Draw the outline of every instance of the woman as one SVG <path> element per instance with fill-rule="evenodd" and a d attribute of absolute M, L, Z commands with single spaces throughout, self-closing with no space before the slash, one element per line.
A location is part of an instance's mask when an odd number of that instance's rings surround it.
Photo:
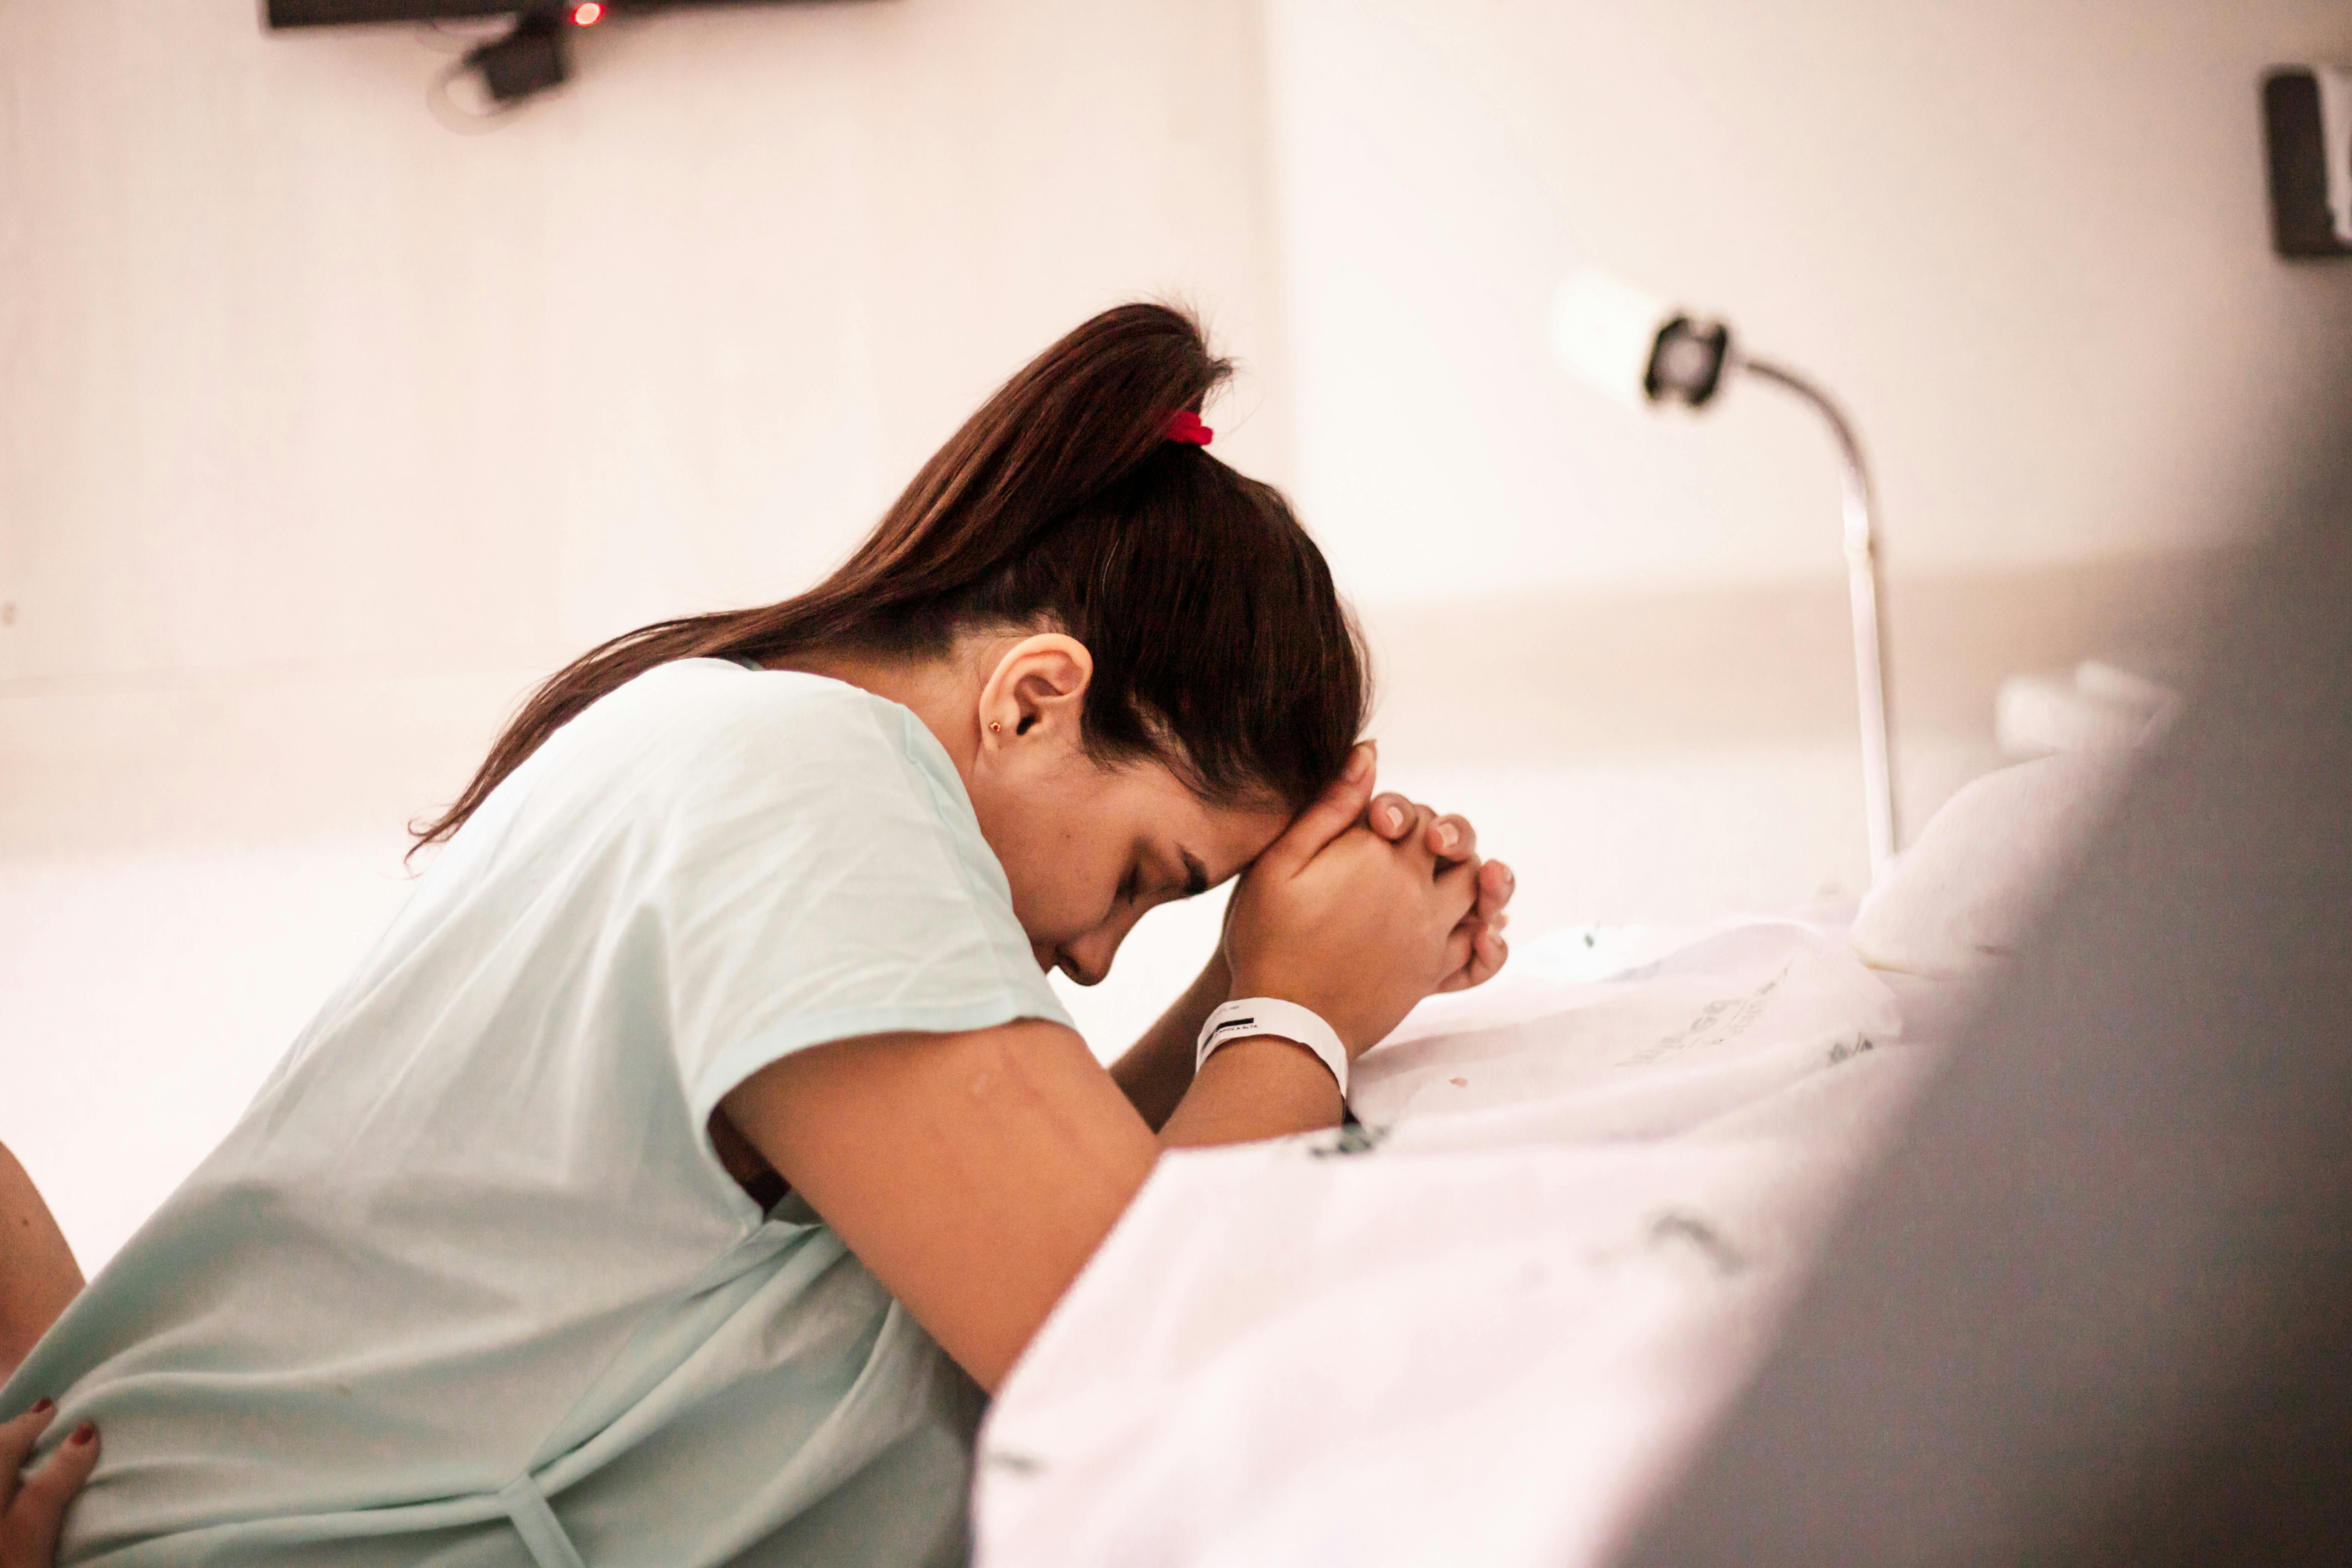
<path fill-rule="evenodd" d="M 64 1561 L 114 1563 L 915 1563 L 961 1557 L 970 1436 L 981 1406 L 1168 1147 L 1251 1140 L 1337 1124 L 1346 1066 L 1431 990 L 1479 982 L 1500 964 L 1507 872 L 1475 858 L 1466 824 L 1373 795 L 1361 651 L 1322 560 L 1277 493 L 1216 461 L 1197 412 L 1227 371 L 1177 311 L 1130 305 L 1089 321 L 1013 378 L 933 458 L 849 562 L 810 593 L 772 606 L 656 624 L 593 649 L 535 694 L 427 842 L 448 841 L 394 927 L 289 1053 L 233 1133 L 67 1312 L 0 1394 L 0 1418 L 55 1393 L 66 1427 L 95 1420 L 107 1458 L 67 1521 Z M 1097 1065 L 1044 981 L 1048 967 L 1093 984 L 1144 911 L 1242 873 L 1219 950 L 1187 993 L 1109 1073 Z M 1228 998 L 1264 1000 L 1222 1024 L 1196 1073 L 1196 1037 Z"/>

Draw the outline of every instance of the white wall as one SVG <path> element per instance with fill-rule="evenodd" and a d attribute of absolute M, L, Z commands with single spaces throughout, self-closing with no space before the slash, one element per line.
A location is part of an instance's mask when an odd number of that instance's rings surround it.
<path fill-rule="evenodd" d="M 1733 322 L 1749 342 L 1817 372 L 1856 412 L 1881 477 L 1888 562 L 1898 575 L 2160 551 L 2212 542 L 2247 477 L 2278 452 L 2317 390 L 2352 367 L 2352 266 L 2283 264 L 2268 253 L 2256 79 L 2268 63 L 2352 57 L 2352 13 L 2337 0 L 1816 0 L 1792 6 L 1700 0 L 1498 0 L 1438 6 L 1404 0 L 1268 0 L 1279 202 L 1297 380 L 1298 486 L 1346 576 L 1369 598 L 1441 598 L 1543 584 L 1591 588 L 1743 582 L 1837 571 L 1834 475 L 1822 432 L 1763 389 L 1737 389 L 1700 424 L 1637 416 L 1565 380 L 1547 359 L 1542 330 L 1551 289 L 1574 268 L 1597 264 Z"/>

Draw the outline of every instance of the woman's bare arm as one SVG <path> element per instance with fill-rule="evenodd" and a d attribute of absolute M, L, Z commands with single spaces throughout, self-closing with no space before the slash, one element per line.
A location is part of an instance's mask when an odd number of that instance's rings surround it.
<path fill-rule="evenodd" d="M 0 1146 L 0 1381 L 5 1381 L 82 1288 L 84 1281 L 70 1248 L 30 1177 L 5 1146 Z"/>
<path fill-rule="evenodd" d="M 892 1034 L 821 1047 L 773 1062 L 726 1097 L 727 1116 L 971 1374 L 992 1390 L 1143 1184 L 1163 1147 L 1076 1033 L 1055 1023 L 1027 1021 L 958 1035 Z M 1303 1047 L 1259 1037 L 1221 1049 L 1170 1120 L 1168 1142 L 1240 1142 L 1337 1124 L 1340 1100 L 1329 1073 Z"/>
<path fill-rule="evenodd" d="M 1220 951 L 1187 989 L 1133 1045 L 1111 1065 L 1110 1075 L 1148 1125 L 1156 1131 L 1164 1126 L 1192 1084 L 1199 1033 L 1209 1014 L 1231 995 L 1230 972 Z"/>

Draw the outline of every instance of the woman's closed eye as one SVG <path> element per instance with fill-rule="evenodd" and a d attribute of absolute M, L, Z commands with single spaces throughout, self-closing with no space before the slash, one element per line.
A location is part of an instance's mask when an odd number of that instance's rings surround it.
<path fill-rule="evenodd" d="M 1149 909 L 1167 900 L 1170 896 L 1165 879 L 1155 874 L 1150 867 L 1140 862 L 1130 868 L 1118 893 L 1124 906 Z"/>
<path fill-rule="evenodd" d="M 1182 874 L 1174 876 L 1154 868 L 1139 859 L 1131 865 L 1118 891 L 1123 904 L 1132 905 L 1140 902 L 1151 906 L 1201 895 L 1211 886 L 1204 866 L 1189 850 L 1180 848 L 1177 853 Z"/>

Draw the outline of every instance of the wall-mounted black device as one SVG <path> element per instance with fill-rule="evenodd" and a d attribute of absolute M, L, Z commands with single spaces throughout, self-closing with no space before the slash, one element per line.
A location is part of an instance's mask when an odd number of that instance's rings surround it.
<path fill-rule="evenodd" d="M 293 27 L 483 18 L 517 14 L 523 7 L 514 0 L 500 4 L 494 0 L 266 0 L 265 17 L 268 26 L 274 29 Z"/>
<path fill-rule="evenodd" d="M 791 3 L 787 0 L 264 0 L 264 20 L 269 29 L 511 18 L 509 29 L 467 49 L 457 68 L 475 74 L 487 99 L 501 109 L 564 81 L 571 74 L 571 39 L 579 30 L 596 26 L 617 16 L 711 6 Z"/>
<path fill-rule="evenodd" d="M 2292 258 L 2352 255 L 2352 67 L 2318 66 L 2279 67 L 2265 74 L 2262 89 L 2273 242 L 2277 254 Z"/>

